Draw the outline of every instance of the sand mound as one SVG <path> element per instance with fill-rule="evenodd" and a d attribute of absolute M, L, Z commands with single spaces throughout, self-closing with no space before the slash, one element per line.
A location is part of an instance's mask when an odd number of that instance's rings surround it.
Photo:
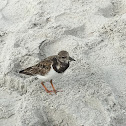
<path fill-rule="evenodd" d="M 2 0 L 0 3 L 0 88 L 0 126 L 125 126 L 126 124 L 126 71 L 126 13 L 126 4 L 125 0 L 66 0 L 68 1 L 60 0 L 6 0 L 8 1 Z M 18 71 L 22 69 L 37 63 L 48 56 L 57 54 L 61 50 L 67 50 L 76 60 L 76 62 L 71 63 L 70 67 L 61 78 L 57 78 L 53 81 L 56 88 L 62 88 L 63 92 L 60 92 L 56 95 L 50 95 L 45 92 L 39 81 L 32 77 L 23 76 L 18 74 Z M 47 87 L 51 88 L 50 84 L 46 83 Z"/>

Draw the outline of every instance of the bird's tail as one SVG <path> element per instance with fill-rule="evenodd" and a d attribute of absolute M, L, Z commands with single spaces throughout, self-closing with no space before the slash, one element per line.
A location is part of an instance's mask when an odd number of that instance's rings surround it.
<path fill-rule="evenodd" d="M 22 70 L 18 72 L 21 74 L 32 75 L 31 73 L 26 70 Z"/>
<path fill-rule="evenodd" d="M 18 72 L 22 74 L 24 73 L 24 70 L 22 70 L 20 71 Z"/>

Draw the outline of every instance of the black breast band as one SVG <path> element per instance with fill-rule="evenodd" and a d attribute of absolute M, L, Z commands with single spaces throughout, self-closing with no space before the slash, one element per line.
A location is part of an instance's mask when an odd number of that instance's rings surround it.
<path fill-rule="evenodd" d="M 62 63 L 61 62 L 61 67 L 58 69 L 57 70 L 58 62 L 56 58 L 53 58 L 53 65 L 52 66 L 54 70 L 58 73 L 63 73 L 69 66 L 69 61 L 67 64 L 65 63 L 66 64 Z"/>

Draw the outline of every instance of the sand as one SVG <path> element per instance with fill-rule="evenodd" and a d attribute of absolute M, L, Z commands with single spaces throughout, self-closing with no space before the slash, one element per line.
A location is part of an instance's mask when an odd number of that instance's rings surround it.
<path fill-rule="evenodd" d="M 126 126 L 126 41 L 126 0 L 1 0 L 0 3 L 0 126 Z M 56 96 L 55 94 L 50 95 L 45 92 L 39 80 L 37 80 L 33 77 L 25 76 L 18 74 L 20 70 L 33 65 L 37 63 L 48 56 L 57 54 L 60 50 L 67 50 L 76 61 L 71 63 L 69 68 L 62 77 L 54 79 L 53 81 L 55 88 L 63 90 L 63 92 L 58 92 Z M 52 89 L 50 84 L 46 82 L 47 89 Z"/>

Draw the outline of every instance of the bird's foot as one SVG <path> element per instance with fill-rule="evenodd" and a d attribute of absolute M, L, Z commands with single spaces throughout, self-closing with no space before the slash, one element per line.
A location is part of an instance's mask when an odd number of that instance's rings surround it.
<path fill-rule="evenodd" d="M 57 90 L 53 90 L 54 93 L 57 94 L 57 92 L 64 92 L 60 90 L 61 91 Z"/>
<path fill-rule="evenodd" d="M 47 93 L 52 94 L 50 93 L 54 91 L 50 90 L 46 90 Z"/>

